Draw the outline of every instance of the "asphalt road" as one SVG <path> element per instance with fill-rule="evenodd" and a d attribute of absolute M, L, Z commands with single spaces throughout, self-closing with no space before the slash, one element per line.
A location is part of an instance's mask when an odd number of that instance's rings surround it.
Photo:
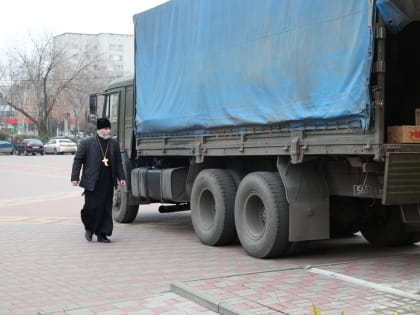
<path fill-rule="evenodd" d="M 384 257 L 392 257 L 400 262 L 407 257 L 420 257 L 420 244 L 395 248 L 372 248 L 359 234 L 352 237 L 312 242 L 298 255 L 285 258 L 262 260 L 247 256 L 238 243 L 223 247 L 211 247 L 201 244 L 195 236 L 188 211 L 175 213 L 161 214 L 157 212 L 157 205 L 142 206 L 134 223 L 126 225 L 116 223 L 111 244 L 89 243 L 84 240 L 79 215 L 83 202 L 80 188 L 71 186 L 70 175 L 73 156 L 14 156 L 0 155 L 0 248 L 3 256 L 0 262 L 0 314 L 193 314 L 197 313 L 214 314 L 211 306 L 203 307 L 174 293 L 170 286 L 177 283 L 229 278 L 307 268 L 311 266 L 332 266 L 357 262 L 365 267 L 375 265 L 381 266 Z M 415 279 L 420 293 L 420 268 L 398 270 L 392 279 Z M 157 297 L 160 306 L 170 304 L 170 308 L 155 310 Z M 300 311 L 282 311 L 283 314 L 308 314 Z M 270 310 L 277 310 L 272 304 Z M 405 273 L 399 278 L 399 272 Z M 130 312 L 127 303 L 132 307 Z"/>

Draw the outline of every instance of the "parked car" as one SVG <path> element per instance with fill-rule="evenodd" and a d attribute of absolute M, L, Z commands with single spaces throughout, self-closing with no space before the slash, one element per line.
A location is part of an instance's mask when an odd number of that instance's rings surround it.
<path fill-rule="evenodd" d="M 77 150 L 77 144 L 71 140 L 66 138 L 51 138 L 44 147 L 45 148 L 45 152 L 46 154 L 50 153 L 51 154 L 62 154 L 69 153 L 74 154 Z"/>
<path fill-rule="evenodd" d="M 44 155 L 44 146 L 42 142 L 40 140 L 36 139 L 24 139 L 16 146 L 15 151 L 17 155 L 23 154 L 22 153 L 26 155 L 30 154 L 34 155 L 37 154 Z"/>
<path fill-rule="evenodd" d="M 0 140 L 0 153 L 11 154 L 13 154 L 14 148 L 11 142 L 7 141 Z"/>

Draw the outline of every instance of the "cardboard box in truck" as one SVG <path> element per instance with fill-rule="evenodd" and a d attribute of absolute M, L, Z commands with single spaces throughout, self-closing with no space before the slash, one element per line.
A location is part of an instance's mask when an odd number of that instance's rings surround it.
<path fill-rule="evenodd" d="M 404 125 L 400 126 L 392 126 L 388 127 L 388 142 L 391 143 L 420 143 L 420 126 L 415 126 Z"/>

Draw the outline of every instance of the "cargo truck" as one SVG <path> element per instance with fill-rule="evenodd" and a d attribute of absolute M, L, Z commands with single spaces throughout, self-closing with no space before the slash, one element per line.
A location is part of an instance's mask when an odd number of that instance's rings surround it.
<path fill-rule="evenodd" d="M 98 100 L 98 94 L 90 96 L 90 120 L 95 121 L 99 107 L 112 123 L 112 130 L 121 147 L 128 185 L 115 190 L 113 216 L 117 222 L 132 223 L 143 204 L 161 203 L 160 212 L 191 210 L 192 225 L 199 240 L 208 246 L 225 245 L 237 240 L 250 256 L 264 258 L 288 255 L 297 245 L 359 231 L 372 245 L 389 246 L 417 243 L 420 239 L 420 127 L 415 120 L 416 108 L 420 106 L 420 1 L 360 0 L 173 0 L 134 16 L 135 38 L 135 77 L 115 80 L 105 89 L 103 107 Z"/>

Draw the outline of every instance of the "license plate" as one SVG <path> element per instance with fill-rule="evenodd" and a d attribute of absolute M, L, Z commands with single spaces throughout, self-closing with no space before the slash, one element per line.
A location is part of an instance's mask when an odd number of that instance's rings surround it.
<path fill-rule="evenodd" d="M 40 147 L 36 146 L 31 147 L 34 149 L 38 149 Z"/>
<path fill-rule="evenodd" d="M 353 192 L 354 196 L 358 196 L 363 197 L 363 196 L 368 197 L 377 196 L 381 196 L 382 191 L 381 190 L 382 187 L 379 185 L 353 185 Z"/>

